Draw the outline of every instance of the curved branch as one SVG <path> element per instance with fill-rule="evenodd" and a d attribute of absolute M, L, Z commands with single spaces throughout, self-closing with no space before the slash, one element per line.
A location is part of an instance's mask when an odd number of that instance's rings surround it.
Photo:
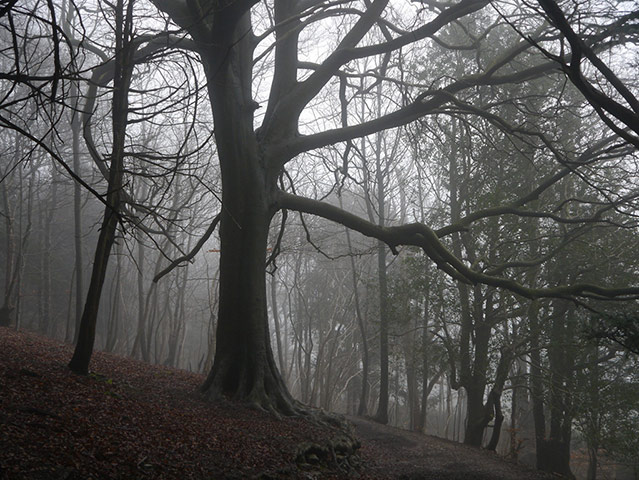
<path fill-rule="evenodd" d="M 221 218 L 221 214 L 218 214 L 213 220 L 211 224 L 192 250 L 187 254 L 172 261 L 170 265 L 157 274 L 153 279 L 153 283 L 157 283 L 162 277 L 169 273 L 180 264 L 191 260 L 201 249 L 205 243 L 210 238 Z"/>
<path fill-rule="evenodd" d="M 538 0 L 538 2 L 555 27 L 565 36 L 571 46 L 571 57 L 569 66 L 560 60 L 565 73 L 607 124 L 612 127 L 601 110 L 604 110 L 631 129 L 635 134 L 639 134 L 639 101 L 633 94 L 613 72 L 574 31 L 560 8 L 554 0 Z M 598 89 L 588 80 L 584 76 L 581 70 L 581 65 L 583 57 L 587 58 L 625 100 L 631 108 L 626 107 Z M 623 135 L 620 130 L 614 129 L 624 138 L 639 148 L 639 141 L 636 137 Z"/>
<path fill-rule="evenodd" d="M 505 289 L 527 298 L 557 298 L 570 299 L 581 297 L 603 300 L 639 298 L 639 286 L 620 288 L 606 288 L 591 284 L 579 283 L 571 285 L 540 288 L 527 287 L 514 280 L 485 274 L 471 269 L 453 254 L 448 249 L 438 238 L 436 232 L 424 224 L 416 223 L 393 227 L 381 227 L 353 214 L 326 203 L 280 191 L 279 196 L 279 207 L 316 215 L 336 222 L 370 237 L 380 240 L 387 244 L 393 253 L 398 254 L 397 246 L 408 245 L 420 247 L 436 264 L 441 269 L 456 279 L 466 283 L 481 284 Z"/>
<path fill-rule="evenodd" d="M 380 131 L 406 125 L 433 112 L 438 108 L 450 101 L 452 94 L 477 86 L 498 85 L 525 80 L 543 75 L 556 68 L 556 62 L 549 61 L 512 74 L 493 76 L 486 73 L 469 75 L 439 90 L 424 92 L 412 103 L 395 111 L 370 121 L 347 127 L 333 129 L 310 135 L 296 137 L 275 145 L 269 149 L 271 157 L 281 159 L 279 163 L 284 163 L 300 153 L 368 135 Z"/>
<path fill-rule="evenodd" d="M 396 51 L 405 46 L 415 42 L 432 36 L 445 26 L 457 19 L 482 9 L 488 4 L 490 0 L 464 0 L 443 11 L 434 19 L 419 28 L 378 44 L 362 47 L 355 47 L 359 42 L 373 26 L 380 21 L 382 13 L 387 6 L 388 0 L 376 0 L 371 3 L 339 45 L 305 81 L 299 83 L 285 96 L 277 107 L 276 118 L 297 118 L 307 104 L 316 96 L 332 77 L 338 74 L 340 68 L 350 61 L 360 58 L 386 54 Z"/>
<path fill-rule="evenodd" d="M 12 129 L 24 136 L 32 141 L 45 151 L 58 163 L 66 170 L 70 177 L 81 185 L 101 202 L 106 205 L 107 205 L 106 201 L 100 193 L 99 193 L 77 175 L 69 165 L 55 152 L 44 142 L 0 114 L 0 120 L 7 128 Z"/>

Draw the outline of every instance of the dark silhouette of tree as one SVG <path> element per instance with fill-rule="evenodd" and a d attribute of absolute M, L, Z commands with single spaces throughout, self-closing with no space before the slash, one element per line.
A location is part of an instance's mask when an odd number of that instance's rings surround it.
<path fill-rule="evenodd" d="M 126 133 L 129 106 L 128 97 L 134 65 L 133 24 L 133 0 L 129 1 L 125 7 L 124 0 L 118 0 L 115 10 L 115 47 L 112 107 L 112 133 L 113 137 L 110 161 L 105 212 L 95 252 L 92 272 L 73 356 L 68 367 L 76 373 L 87 374 L 95 340 L 95 332 L 99 305 L 111 250 L 114 242 L 121 211 Z"/>
<path fill-rule="evenodd" d="M 384 242 L 396 254 L 400 245 L 413 245 L 422 249 L 438 267 L 461 282 L 504 288 L 524 297 L 587 298 L 632 298 L 639 293 L 637 286 L 604 287 L 585 283 L 539 287 L 527 286 L 512 276 L 487 273 L 470 265 L 453 253 L 442 239 L 474 222 L 499 215 L 529 215 L 560 222 L 571 221 L 551 212 L 525 208 L 549 187 L 574 170 L 579 164 L 540 180 L 528 193 L 509 203 L 472 212 L 446 227 L 435 229 L 420 223 L 396 226 L 380 226 L 333 205 L 294 193 L 294 186 L 283 188 L 286 165 L 305 152 L 338 145 L 387 129 L 403 126 L 453 105 L 464 105 L 462 97 L 472 90 L 530 81 L 559 70 L 557 60 L 534 56 L 531 41 L 516 42 L 471 73 L 463 72 L 452 78 L 442 77 L 420 91 L 403 89 L 404 101 L 396 110 L 353 125 L 329 125 L 322 131 L 300 131 L 304 112 L 312 102 L 330 93 L 335 78 L 352 75 L 349 64 L 390 54 L 398 62 L 403 50 L 437 38 L 437 34 L 449 24 L 482 11 L 490 2 L 463 0 L 455 5 L 426 2 L 432 13 L 420 24 L 407 30 L 394 26 L 384 15 L 391 8 L 386 0 L 377 0 L 345 12 L 340 4 L 283 0 L 274 2 L 271 13 L 274 24 L 256 36 L 252 10 L 258 4 L 252 0 L 226 3 L 155 0 L 155 4 L 192 38 L 206 72 L 222 178 L 220 302 L 214 365 L 202 389 L 211 398 L 228 397 L 289 414 L 300 410 L 287 392 L 275 365 L 268 330 L 264 273 L 269 225 L 276 211 L 284 209 L 321 216 Z M 351 21 L 343 24 L 338 43 L 316 62 L 300 59 L 299 47 L 306 27 L 345 13 Z M 270 54 L 273 61 L 271 89 L 264 109 L 255 100 L 253 71 L 255 63 Z M 466 114 L 484 116 L 497 124 L 501 121 L 487 106 L 465 104 Z M 383 77 L 378 67 L 365 73 L 389 85 L 402 80 Z M 257 47 L 273 37 L 274 43 L 258 54 Z M 599 221 L 603 211 L 590 218 L 576 221 Z M 382 41 L 371 40 L 373 31 L 380 33 Z M 260 112 L 259 127 L 255 128 L 256 112 Z M 552 141 L 545 145 L 554 153 Z M 559 161 L 569 161 L 561 154 Z"/>

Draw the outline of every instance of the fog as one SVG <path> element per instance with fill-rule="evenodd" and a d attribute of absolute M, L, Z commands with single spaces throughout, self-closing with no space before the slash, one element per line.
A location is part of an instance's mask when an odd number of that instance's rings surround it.
<path fill-rule="evenodd" d="M 204 394 L 254 403 L 265 409 L 293 415 L 301 404 L 346 414 L 373 416 L 377 421 L 486 448 L 546 471 L 583 478 L 639 478 L 638 268 L 639 122 L 636 2 L 468 1 L 455 2 L 236 2 L 242 14 L 234 16 L 225 8 L 196 11 L 189 1 L 163 0 L 109 3 L 95 0 L 55 5 L 32 0 L 3 8 L 0 23 L 0 251 L 1 325 L 40 333 L 77 346 L 71 369 L 86 372 L 93 349 L 205 374 Z"/>

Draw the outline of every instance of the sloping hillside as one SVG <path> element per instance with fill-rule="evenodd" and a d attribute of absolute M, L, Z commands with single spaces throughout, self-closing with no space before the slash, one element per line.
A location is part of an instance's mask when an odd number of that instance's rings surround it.
<path fill-rule="evenodd" d="M 377 425 L 361 419 L 354 419 L 356 436 L 363 442 L 358 457 L 347 462 L 335 457 L 336 448 L 321 462 L 321 446 L 334 445 L 340 431 L 310 419 L 296 418 L 278 419 L 269 414 L 233 404 L 210 404 L 198 395 L 197 387 L 203 380 L 202 376 L 103 353 L 95 354 L 94 374 L 84 377 L 73 374 L 65 367 L 71 353 L 70 347 L 36 335 L 0 327 L 0 480 L 47 479 L 55 480 L 108 479 L 349 478 L 465 478 L 537 479 L 546 477 L 522 469 L 484 452 L 437 439 Z M 313 454 L 313 444 L 320 445 L 318 455 Z M 305 459 L 299 456 L 301 449 L 307 453 Z M 347 463 L 356 468 L 346 472 Z"/>

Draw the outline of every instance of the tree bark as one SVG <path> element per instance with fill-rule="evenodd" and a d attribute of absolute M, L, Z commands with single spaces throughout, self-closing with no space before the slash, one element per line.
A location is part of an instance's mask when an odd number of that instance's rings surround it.
<path fill-rule="evenodd" d="M 384 424 L 388 423 L 389 389 L 389 342 L 388 295 L 386 265 L 386 247 L 382 242 L 378 242 L 378 252 L 377 250 L 378 264 L 379 298 L 380 308 L 380 382 L 379 401 L 377 411 L 374 418 L 377 422 Z M 380 213 L 380 222 L 384 221 Z"/>
<path fill-rule="evenodd" d="M 345 232 L 351 268 L 351 276 L 353 289 L 355 309 L 356 316 L 361 338 L 362 361 L 361 387 L 357 411 L 357 415 L 362 416 L 367 414 L 367 408 L 369 392 L 369 350 L 367 334 L 361 309 L 358 286 L 357 272 L 351 238 L 349 229 L 345 227 Z M 338 197 L 340 208 L 343 208 L 343 202 L 341 194 Z"/>
<path fill-rule="evenodd" d="M 83 258 L 82 213 L 82 195 L 81 186 L 78 182 L 74 182 L 73 204 L 74 220 L 74 251 L 75 273 L 75 318 L 74 341 L 76 344 L 81 320 L 83 306 L 82 302 L 84 286 Z M 74 112 L 71 124 L 72 130 L 73 168 L 76 174 L 81 175 L 80 152 L 80 145 L 81 127 L 80 115 L 78 112 Z M 71 85 L 71 95 L 78 90 L 74 81 Z M 67 336 L 67 341 L 71 340 L 71 336 Z"/>
<path fill-rule="evenodd" d="M 86 301 L 81 320 L 75 350 L 68 367 L 73 371 L 80 374 L 87 374 L 94 346 L 99 305 L 111 250 L 114 241 L 121 205 L 121 194 L 123 174 L 124 149 L 128 108 L 128 93 L 133 67 L 131 46 L 129 40 L 132 32 L 131 3 L 128 7 L 129 11 L 125 14 L 123 0 L 119 0 L 116 9 L 116 55 L 113 98 L 112 105 L 113 147 L 109 172 L 107 200 L 102 224 L 95 252 L 93 268 Z"/>
<path fill-rule="evenodd" d="M 237 188 L 224 188 L 224 199 L 225 209 L 221 219 L 220 300 L 215 356 L 212 370 L 202 388 L 209 398 L 229 397 L 250 402 L 260 407 L 285 413 L 294 413 L 293 401 L 283 383 L 276 367 L 270 343 L 266 302 L 265 267 L 269 223 L 272 213 L 267 203 L 264 185 L 260 178 L 244 179 L 235 178 L 244 185 Z"/>
<path fill-rule="evenodd" d="M 276 277 L 273 275 L 270 280 L 271 306 L 276 337 L 276 341 L 279 365 L 280 372 L 285 372 L 286 366 L 284 361 L 283 348 L 281 334 L 280 318 L 278 310 L 277 293 Z"/>
<path fill-rule="evenodd" d="M 277 170 L 270 168 L 260 149 L 253 127 L 253 114 L 255 107 L 251 94 L 252 52 L 250 16 L 247 12 L 236 24 L 221 25 L 211 33 L 213 44 L 221 48 L 202 49 L 215 125 L 215 132 L 222 177 L 222 211 L 220 223 L 221 254 L 220 259 L 220 298 L 215 357 L 212 368 L 201 390 L 211 399 L 225 397 L 247 402 L 261 408 L 291 415 L 298 411 L 277 369 L 271 346 L 268 321 L 265 272 L 266 254 L 270 221 L 277 209 Z"/>

